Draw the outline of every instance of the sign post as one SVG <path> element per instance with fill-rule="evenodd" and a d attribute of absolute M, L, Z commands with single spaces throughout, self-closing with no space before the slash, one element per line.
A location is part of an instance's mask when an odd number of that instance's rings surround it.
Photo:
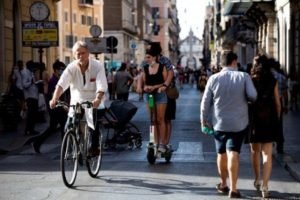
<path fill-rule="evenodd" d="M 135 52 L 137 50 L 138 44 L 137 46 L 137 41 L 135 40 L 130 40 L 129 43 L 129 47 L 132 51 L 132 62 L 131 63 L 132 67 L 136 65 L 136 61 Z"/>
<path fill-rule="evenodd" d="M 32 3 L 29 9 L 29 13 L 33 21 L 22 22 L 22 36 L 23 36 L 22 40 L 23 46 L 28 46 L 34 48 L 39 48 L 38 52 L 39 54 L 39 62 L 42 63 L 43 48 L 47 48 L 51 46 L 58 46 L 58 22 L 56 21 L 48 22 L 48 18 L 50 14 L 50 10 L 47 4 L 41 1 L 37 1 Z"/>
<path fill-rule="evenodd" d="M 107 38 L 107 52 L 110 53 L 111 53 L 111 67 L 113 64 L 113 53 L 117 53 L 117 51 L 116 46 L 118 45 L 118 41 L 116 37 L 112 36 L 111 36 Z"/>
<path fill-rule="evenodd" d="M 104 38 L 98 37 L 101 35 L 102 31 L 101 27 L 97 25 L 92 25 L 89 30 L 89 31 L 92 36 L 92 38 L 86 38 L 86 41 L 88 45 L 89 49 L 90 52 L 94 54 L 96 59 L 98 60 L 98 54 L 103 52 L 105 50 L 106 46 L 106 38 Z"/>
<path fill-rule="evenodd" d="M 35 21 L 23 21 L 22 24 L 22 42 L 23 46 L 27 47 L 38 48 L 39 58 L 39 62 L 42 63 L 42 60 L 43 48 L 48 48 L 52 46 L 58 46 L 58 21 L 45 21 L 41 22 Z"/>

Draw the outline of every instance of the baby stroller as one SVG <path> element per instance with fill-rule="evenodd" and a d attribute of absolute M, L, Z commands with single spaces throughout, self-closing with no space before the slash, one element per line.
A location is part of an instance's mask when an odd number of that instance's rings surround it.
<path fill-rule="evenodd" d="M 141 133 L 137 126 L 130 122 L 130 121 L 137 111 L 137 107 L 131 103 L 126 101 L 116 100 L 111 103 L 110 107 L 99 111 L 98 116 L 101 116 L 99 120 L 101 125 L 106 129 L 106 137 L 104 137 L 104 149 L 110 149 L 108 148 L 115 149 L 119 145 L 123 146 L 127 144 L 127 148 L 132 149 L 134 146 L 139 149 L 142 145 L 142 138 Z M 111 137 L 111 129 L 113 133 Z"/>

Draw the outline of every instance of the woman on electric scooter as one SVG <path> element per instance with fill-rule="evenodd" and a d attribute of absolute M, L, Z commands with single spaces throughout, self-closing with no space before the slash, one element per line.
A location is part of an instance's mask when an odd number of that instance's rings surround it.
<path fill-rule="evenodd" d="M 158 151 L 163 153 L 166 152 L 166 146 L 168 143 L 165 136 L 166 132 L 166 128 L 165 115 L 167 104 L 167 97 L 165 92 L 166 86 L 164 83 L 167 77 L 167 71 L 164 65 L 158 63 L 158 56 L 160 52 L 156 52 L 150 49 L 146 51 L 145 62 L 146 60 L 147 64 L 144 68 L 144 73 L 143 71 L 142 77 L 143 89 L 146 93 L 147 103 L 150 94 L 153 94 L 154 98 L 154 121 L 155 131 L 154 140 L 158 147 Z M 151 110 L 148 108 L 149 112 Z"/>

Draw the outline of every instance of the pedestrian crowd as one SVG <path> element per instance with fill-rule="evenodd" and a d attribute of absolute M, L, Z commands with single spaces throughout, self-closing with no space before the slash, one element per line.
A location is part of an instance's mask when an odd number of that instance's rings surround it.
<path fill-rule="evenodd" d="M 283 119 L 285 113 L 298 109 L 299 83 L 292 72 L 288 77 L 281 68 L 279 62 L 264 55 L 258 55 L 253 59 L 253 63 L 248 65 L 245 71 L 239 67 L 237 55 L 231 51 L 225 52 L 222 59 L 222 67 L 213 67 L 208 70 L 203 68 L 199 70 L 193 71 L 174 66 L 168 58 L 162 55 L 162 50 L 159 43 L 150 42 L 145 54 L 145 61 L 140 69 L 128 67 L 127 63 L 122 63 L 119 69 L 113 68 L 106 71 L 100 62 L 89 57 L 88 47 L 85 42 L 79 41 L 74 44 L 73 51 L 75 60 L 66 66 L 63 62 L 56 60 L 52 65 L 53 73 L 50 78 L 45 69 L 45 64 L 28 61 L 25 67 L 22 60 L 18 61 L 11 71 L 9 88 L 7 93 L 17 99 L 20 117 L 26 113 L 24 135 L 35 135 L 39 134 L 35 129 L 36 123 L 48 113 L 50 118 L 48 129 L 33 142 L 34 150 L 39 153 L 40 147 L 48 136 L 60 128 L 62 138 L 64 134 L 65 125 L 68 121 L 68 110 L 54 107 L 59 100 L 74 104 L 79 101 L 87 100 L 92 102 L 95 109 L 103 102 L 106 90 L 108 90 L 109 100 L 117 100 L 128 101 L 130 90 L 139 93 L 139 101 L 148 100 L 150 94 L 155 96 L 155 114 L 154 123 L 156 127 L 154 139 L 159 151 L 164 152 L 169 148 L 172 129 L 172 122 L 176 117 L 176 100 L 179 94 L 176 86 L 177 82 L 181 90 L 184 83 L 196 84 L 196 88 L 203 94 L 200 109 L 200 118 L 201 126 L 213 131 L 217 156 L 217 168 L 221 181 L 215 186 L 218 192 L 227 195 L 231 198 L 238 198 L 242 196 L 237 187 L 239 168 L 239 156 L 243 143 L 250 143 L 252 167 L 254 172 L 253 187 L 265 198 L 269 197 L 269 181 L 271 176 L 273 144 L 276 144 L 277 154 L 284 154 L 284 142 Z M 97 154 L 99 132 L 91 129 L 92 143 L 91 152 Z"/>
<path fill-rule="evenodd" d="M 159 70 L 153 71 L 154 74 L 161 74 L 164 70 L 164 75 L 155 87 L 160 88 L 161 93 L 156 95 L 162 96 L 164 100 L 160 102 L 158 98 L 156 100 L 158 110 L 156 121 L 158 129 L 161 136 L 156 138 L 162 152 L 169 144 L 172 127 L 171 120 L 175 120 L 176 106 L 176 98 L 178 98 L 178 91 L 176 90 L 173 67 L 169 59 L 161 54 L 162 50 L 159 43 L 149 43 L 145 59 L 148 63 L 139 70 L 135 67 L 129 67 L 124 61 L 118 69 L 112 68 L 107 71 L 101 70 L 101 85 L 98 81 L 98 74 L 95 78 L 92 69 L 101 63 L 90 58 L 88 49 L 85 42 L 78 41 L 73 48 L 73 52 L 76 59 L 67 66 L 62 62 L 58 60 L 54 62 L 52 67 L 53 73 L 51 77 L 46 74 L 45 65 L 28 61 L 25 67 L 20 59 L 12 70 L 10 80 L 9 93 L 18 99 L 19 109 L 17 112 L 25 118 L 26 124 L 24 134 L 30 136 L 35 136 L 33 143 L 34 150 L 40 154 L 40 148 L 46 139 L 59 128 L 62 138 L 65 131 L 65 126 L 68 121 L 68 111 L 63 108 L 55 108 L 55 105 L 58 100 L 73 104 L 80 100 L 88 100 L 93 101 L 93 97 L 95 87 L 91 82 L 95 83 L 100 89 L 101 94 L 106 92 L 106 87 L 103 82 L 105 81 L 107 85 L 109 100 L 117 100 L 128 101 L 129 94 L 130 90 L 139 93 L 139 101 L 144 101 L 144 93 L 149 92 L 149 87 L 153 87 L 144 82 L 147 69 L 153 69 L 149 66 L 159 66 Z M 49 126 L 42 134 L 35 130 L 35 126 L 40 118 L 39 114 L 41 111 L 45 117 L 49 113 Z M 168 88 L 173 88 L 177 93 L 175 97 L 168 97 L 166 92 Z M 149 81 L 155 84 L 158 79 L 154 78 L 147 78 L 147 83 Z M 151 63 L 147 57 L 152 55 Z M 96 140 L 97 136 L 95 136 L 94 141 Z M 98 148 L 96 143 L 95 148 Z"/>
<path fill-rule="evenodd" d="M 31 60 L 26 62 L 26 67 L 22 60 L 18 60 L 16 64 L 12 69 L 9 78 L 9 86 L 7 90 L 7 99 L 9 96 L 13 97 L 16 101 L 14 106 L 17 108 L 15 111 L 17 113 L 18 119 L 17 121 L 25 117 L 25 112 L 27 116 L 26 119 L 24 135 L 37 135 L 38 133 L 35 129 L 36 123 L 40 121 L 45 121 L 45 113 L 47 109 L 45 95 L 48 89 L 48 75 L 45 69 L 45 63 L 36 63 Z M 4 117 L 10 118 L 11 114 Z M 13 121 L 10 122 L 13 123 Z"/>

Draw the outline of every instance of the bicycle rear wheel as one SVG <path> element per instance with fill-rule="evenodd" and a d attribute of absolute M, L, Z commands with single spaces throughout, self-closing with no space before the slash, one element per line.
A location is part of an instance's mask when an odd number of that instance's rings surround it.
<path fill-rule="evenodd" d="M 100 170 L 102 161 L 102 134 L 100 131 L 99 140 L 99 155 L 89 155 L 89 153 L 87 150 L 86 164 L 89 175 L 94 178 L 97 177 L 98 174 Z M 88 136 L 90 134 L 87 129 L 88 129 L 87 125 L 86 124 L 85 132 L 87 136 L 85 142 L 86 140 L 86 147 L 91 147 L 91 142 L 92 144 L 91 137 Z"/>
<path fill-rule="evenodd" d="M 60 162 L 62 177 L 64 183 L 67 187 L 71 187 L 74 183 L 76 179 L 78 167 L 78 156 L 77 151 L 78 153 L 78 147 L 76 143 L 76 139 L 74 134 L 72 131 L 68 131 L 63 138 L 61 150 Z"/>

